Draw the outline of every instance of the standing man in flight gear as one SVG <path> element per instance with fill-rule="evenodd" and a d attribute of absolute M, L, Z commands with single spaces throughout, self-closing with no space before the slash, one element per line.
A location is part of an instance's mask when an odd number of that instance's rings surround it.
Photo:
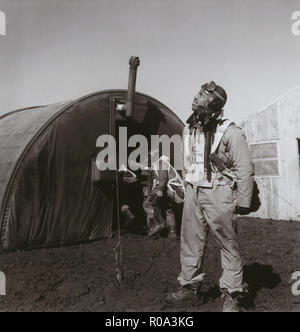
<path fill-rule="evenodd" d="M 151 184 L 151 192 L 144 204 L 144 209 L 149 219 L 153 220 L 147 235 L 151 236 L 169 227 L 169 237 L 176 237 L 176 218 L 174 211 L 175 204 L 183 204 L 185 194 L 183 181 L 178 173 L 171 165 L 168 157 L 164 156 L 159 158 L 159 151 L 153 151 L 151 154 L 151 158 L 152 164 L 149 176 L 153 181 L 150 180 Z"/>
<path fill-rule="evenodd" d="M 220 247 L 223 272 L 219 285 L 224 299 L 223 312 L 238 312 L 238 297 L 246 291 L 243 281 L 243 270 L 238 241 L 237 214 L 248 214 L 250 210 L 254 179 L 254 169 L 248 145 L 241 129 L 230 121 L 223 119 L 223 108 L 227 100 L 227 95 L 224 89 L 213 82 L 202 85 L 192 104 L 193 113 L 187 122 L 183 137 L 183 147 L 184 179 L 186 186 L 186 195 L 182 222 L 181 243 L 181 272 L 178 278 L 180 286 L 177 292 L 167 294 L 166 301 L 173 304 L 197 298 L 204 275 L 202 268 L 204 254 L 208 232 L 211 231 Z"/>

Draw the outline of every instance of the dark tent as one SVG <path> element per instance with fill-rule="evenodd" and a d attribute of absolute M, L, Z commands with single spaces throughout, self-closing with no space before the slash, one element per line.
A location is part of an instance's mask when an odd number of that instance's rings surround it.
<path fill-rule="evenodd" d="M 12 112 L 0 117 L 0 223 L 1 249 L 7 251 L 67 244 L 103 238 L 111 235 L 115 196 L 105 185 L 95 185 L 92 180 L 92 160 L 97 156 L 96 139 L 103 134 L 111 134 L 115 136 L 118 121 L 114 106 L 115 100 L 122 101 L 126 100 L 126 90 L 111 90 L 92 94 L 75 101 L 25 109 Z M 137 93 L 135 99 L 135 109 L 131 120 L 124 124 L 128 127 L 129 134 L 162 135 L 182 134 L 183 125 L 177 116 L 165 106 L 151 97 Z"/>

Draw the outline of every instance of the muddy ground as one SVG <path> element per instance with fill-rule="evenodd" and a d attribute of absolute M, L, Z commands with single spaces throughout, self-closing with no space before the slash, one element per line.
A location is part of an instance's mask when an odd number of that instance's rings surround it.
<path fill-rule="evenodd" d="M 122 284 L 118 285 L 115 280 L 115 260 L 113 251 L 117 242 L 116 238 L 87 244 L 6 254 L 0 256 L 0 270 L 5 272 L 7 280 L 7 295 L 0 297 L 0 311 L 114 311 L 118 312 L 177 311 L 196 312 L 221 311 L 221 304 L 217 285 L 221 272 L 219 253 L 213 237 L 209 238 L 205 270 L 207 278 L 203 286 L 203 305 L 188 304 L 175 306 L 166 305 L 164 301 L 165 292 L 176 289 L 176 278 L 180 269 L 179 260 L 179 239 L 158 238 L 150 239 L 145 236 L 127 233 L 122 235 L 123 251 L 123 262 L 125 277 Z M 294 271 L 300 271 L 300 223 L 245 218 L 240 220 L 240 244 L 245 267 L 245 279 L 249 283 L 251 294 L 242 304 L 244 311 L 300 311 L 300 297 L 293 296 L 291 292 L 291 276 Z"/>

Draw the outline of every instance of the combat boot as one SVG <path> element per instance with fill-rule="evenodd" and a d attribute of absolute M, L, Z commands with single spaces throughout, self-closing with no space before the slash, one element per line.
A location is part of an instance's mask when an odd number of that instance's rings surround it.
<path fill-rule="evenodd" d="M 167 293 L 165 300 L 167 304 L 180 304 L 185 302 L 190 301 L 194 303 L 200 302 L 200 299 L 198 295 L 198 290 L 197 288 L 189 287 L 189 285 L 185 286 L 180 286 L 176 292 L 171 293 Z"/>
<path fill-rule="evenodd" d="M 165 228 L 166 228 L 166 225 L 164 224 L 155 224 L 149 229 L 148 234 L 149 238 L 150 237 L 156 234 Z"/>
<path fill-rule="evenodd" d="M 176 228 L 175 227 L 171 227 L 168 235 L 169 238 L 176 238 L 177 237 Z"/>
<path fill-rule="evenodd" d="M 223 312 L 240 312 L 238 295 L 236 296 L 232 294 L 226 293 L 224 292 L 222 295 L 223 300 L 224 298 L 223 307 Z"/>

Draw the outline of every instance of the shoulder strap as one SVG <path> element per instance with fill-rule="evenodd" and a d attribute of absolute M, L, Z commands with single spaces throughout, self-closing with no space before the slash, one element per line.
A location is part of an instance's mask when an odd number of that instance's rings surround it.
<path fill-rule="evenodd" d="M 229 125 L 233 123 L 233 122 L 229 120 L 225 120 L 222 125 L 220 125 L 217 129 L 215 136 L 214 142 L 212 146 L 211 153 L 215 153 L 218 148 L 220 144 L 222 137 L 223 139 L 224 134 L 229 126 Z"/>
<path fill-rule="evenodd" d="M 131 171 L 123 164 L 118 171 L 118 172 L 129 173 L 132 177 L 136 178 L 137 177 L 136 174 Z"/>

